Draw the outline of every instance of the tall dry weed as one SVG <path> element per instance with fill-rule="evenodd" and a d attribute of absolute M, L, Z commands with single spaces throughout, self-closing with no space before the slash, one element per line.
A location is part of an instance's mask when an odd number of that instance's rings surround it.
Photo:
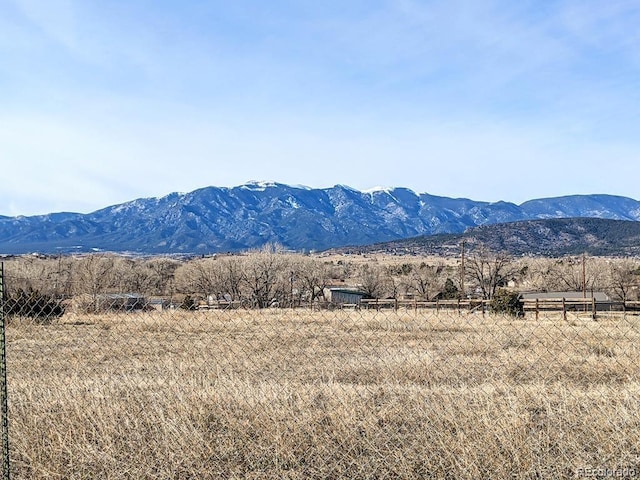
<path fill-rule="evenodd" d="M 66 316 L 49 325 L 36 325 L 25 319 L 12 322 L 7 329 L 12 471 L 15 478 L 33 479 L 58 478 L 88 479 L 327 478 L 574 478 L 584 468 L 638 467 L 640 456 L 640 370 L 638 317 L 563 321 L 419 312 L 316 312 L 272 309 L 263 311 L 155 312 Z"/>

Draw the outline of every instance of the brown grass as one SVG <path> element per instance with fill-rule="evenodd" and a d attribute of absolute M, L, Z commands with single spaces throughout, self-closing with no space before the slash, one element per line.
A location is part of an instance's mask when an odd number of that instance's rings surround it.
<path fill-rule="evenodd" d="M 148 313 L 93 316 L 67 316 L 49 326 L 14 320 L 7 329 L 12 471 L 16 479 L 56 479 L 360 478 L 381 479 L 412 478 L 579 478 L 579 468 L 638 468 L 640 461 L 640 321 L 637 317 L 563 320 L 549 317 L 539 321 L 475 315 L 435 315 L 428 312 L 321 312 L 272 310 L 262 311 Z"/>

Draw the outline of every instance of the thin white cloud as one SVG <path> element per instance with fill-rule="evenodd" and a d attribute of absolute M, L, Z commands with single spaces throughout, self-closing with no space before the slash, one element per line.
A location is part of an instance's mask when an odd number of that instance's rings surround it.
<path fill-rule="evenodd" d="M 632 178 L 601 167 L 603 161 L 621 171 L 637 166 L 640 112 L 638 7 L 631 1 L 606 2 L 567 0 L 548 2 L 387 0 L 376 2 L 148 2 L 75 2 L 71 0 L 13 0 L 0 6 L 0 128 L 0 156 L 7 173 L 18 180 L 0 194 L 0 214 L 57 210 L 89 210 L 141 196 L 158 195 L 210 185 L 232 186 L 256 178 L 317 187 L 341 183 L 364 189 L 380 184 L 406 186 L 418 191 L 488 200 L 522 201 L 535 196 L 569 194 L 577 190 L 634 195 Z"/>
<path fill-rule="evenodd" d="M 16 5 L 23 14 L 48 37 L 52 40 L 61 44 L 68 49 L 73 50 L 77 48 L 76 25 L 73 0 L 8 0 Z"/>
<path fill-rule="evenodd" d="M 621 51 L 624 55 L 637 56 L 637 42 L 640 37 L 640 33 L 634 28 L 640 19 L 640 6 L 637 1 L 623 0 L 613 0 L 606 2 L 601 2 L 596 0 L 580 1 L 573 0 L 562 2 L 557 19 L 558 24 L 570 34 L 573 40 L 583 45 L 596 49 Z"/>
<path fill-rule="evenodd" d="M 518 203 L 531 198 L 574 193 L 616 193 L 634 196 L 635 179 L 622 173 L 640 159 L 638 145 L 568 142 L 565 134 L 552 126 L 545 129 L 479 121 L 475 123 L 428 123 L 396 126 L 390 125 L 315 124 L 313 130 L 284 118 L 269 126 L 262 124 L 270 119 L 255 119 L 242 130 L 196 117 L 171 121 L 158 119 L 141 128 L 134 122 L 106 123 L 98 130 L 79 122 L 60 124 L 57 118 L 13 118 L 0 121 L 0 141 L 12 162 L 6 164 L 5 173 L 15 180 L 0 195 L 0 214 L 39 213 L 64 210 L 87 211 L 145 196 L 160 196 L 175 191 L 188 191 L 208 185 L 229 186 L 239 185 L 252 178 L 322 187 L 342 183 L 362 190 L 381 184 L 408 187 L 421 192 L 491 201 L 504 200 Z"/>

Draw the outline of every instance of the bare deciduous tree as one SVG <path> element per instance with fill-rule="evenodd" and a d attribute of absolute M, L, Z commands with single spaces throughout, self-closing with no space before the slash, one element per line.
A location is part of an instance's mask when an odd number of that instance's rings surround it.
<path fill-rule="evenodd" d="M 115 288 L 120 292 L 126 292 L 146 294 L 150 291 L 152 283 L 152 276 L 146 262 L 130 258 L 117 257 L 114 259 L 113 272 L 113 279 Z"/>
<path fill-rule="evenodd" d="M 73 264 L 73 277 L 74 289 L 76 293 L 89 294 L 94 298 L 99 294 L 108 292 L 115 285 L 113 274 L 114 273 L 115 259 L 114 255 L 96 254 L 92 254 L 80 258 Z"/>
<path fill-rule="evenodd" d="M 429 265 L 423 262 L 419 266 L 413 269 L 410 278 L 410 288 L 421 300 L 431 300 L 435 294 L 442 290 L 444 282 L 442 275 L 444 268 L 442 265 Z"/>
<path fill-rule="evenodd" d="M 181 292 L 189 295 L 193 294 L 200 295 L 205 298 L 211 297 L 216 298 L 223 292 L 224 286 L 223 272 L 220 263 L 213 257 L 193 260 L 179 267 L 175 273 L 175 278 L 176 286 Z"/>
<path fill-rule="evenodd" d="M 640 280 L 640 271 L 637 263 L 629 259 L 623 259 L 616 261 L 612 261 L 609 265 L 609 278 L 610 291 L 613 297 L 625 302 L 629 299 L 630 293 L 637 287 Z"/>
<path fill-rule="evenodd" d="M 492 299 L 498 287 L 505 285 L 509 278 L 514 273 L 511 258 L 505 254 L 493 254 L 482 250 L 470 257 L 467 263 L 466 273 L 469 277 L 479 288 L 484 299 Z"/>
<path fill-rule="evenodd" d="M 244 274 L 242 262 L 238 257 L 227 257 L 219 259 L 222 272 L 223 278 L 224 293 L 225 297 L 232 301 L 236 301 L 242 299 L 242 285 L 244 281 Z"/>
<path fill-rule="evenodd" d="M 558 281 L 558 290 L 580 291 L 589 292 L 599 290 L 603 288 L 604 273 L 603 264 L 601 260 L 583 255 L 579 257 L 568 257 L 561 259 L 555 263 L 555 268 L 552 269 L 552 273 Z"/>
<path fill-rule="evenodd" d="M 321 260 L 308 257 L 303 257 L 300 261 L 296 262 L 294 270 L 295 274 L 296 283 L 299 287 L 299 299 L 304 298 L 308 300 L 311 306 L 317 298 L 324 297 L 325 288 L 329 285 L 331 279 L 335 276 L 334 269 L 331 264 Z"/>
<path fill-rule="evenodd" d="M 151 276 L 150 284 L 155 294 L 160 295 L 166 295 L 172 293 L 175 272 L 181 263 L 174 259 L 161 257 L 149 259 L 146 263 Z"/>
<path fill-rule="evenodd" d="M 357 278 L 359 285 L 363 292 L 368 296 L 372 298 L 382 298 L 386 292 L 387 284 L 385 273 L 383 269 L 377 265 L 371 265 L 366 263 L 359 266 Z"/>
<path fill-rule="evenodd" d="M 249 300 L 253 306 L 263 308 L 279 304 L 286 298 L 289 288 L 291 271 L 280 246 L 270 244 L 246 257 L 244 264 L 244 280 L 250 296 Z"/>

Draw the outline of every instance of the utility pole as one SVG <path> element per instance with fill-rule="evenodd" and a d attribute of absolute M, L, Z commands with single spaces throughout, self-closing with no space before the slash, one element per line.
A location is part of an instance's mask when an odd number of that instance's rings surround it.
<path fill-rule="evenodd" d="M 460 294 L 462 298 L 465 298 L 465 281 L 464 283 L 465 277 L 465 241 L 463 238 L 461 246 L 461 261 L 460 284 Z"/>
<path fill-rule="evenodd" d="M 0 426 L 2 437 L 1 451 L 2 457 L 2 480 L 10 480 L 10 463 L 9 434 L 8 417 L 9 413 L 8 406 L 7 374 L 6 351 L 6 341 L 5 332 L 6 322 L 4 306 L 6 293 L 5 289 L 4 270 L 4 263 L 0 261 Z"/>
<path fill-rule="evenodd" d="M 294 308 L 294 298 L 293 294 L 294 286 L 294 279 L 295 281 L 294 273 L 295 272 L 291 271 L 289 281 L 290 279 L 290 303 L 291 308 Z"/>
<path fill-rule="evenodd" d="M 586 298 L 586 253 L 583 253 L 582 260 L 582 284 L 583 298 Z"/>

